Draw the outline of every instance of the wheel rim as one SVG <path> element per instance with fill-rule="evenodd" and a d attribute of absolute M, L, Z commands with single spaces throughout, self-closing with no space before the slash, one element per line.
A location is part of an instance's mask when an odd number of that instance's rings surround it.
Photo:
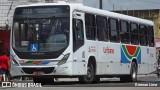
<path fill-rule="evenodd" d="M 87 74 L 86 79 L 89 80 L 91 79 L 92 75 L 91 76 L 92 72 L 92 71 L 90 67 L 88 67 L 87 70 Z"/>
<path fill-rule="evenodd" d="M 85 77 L 86 81 L 92 81 L 93 79 L 93 70 L 92 66 L 88 67 L 87 68 L 87 75 Z"/>
<path fill-rule="evenodd" d="M 135 64 L 133 66 L 132 73 L 132 77 L 133 81 L 136 81 L 137 79 L 137 70 Z"/>
<path fill-rule="evenodd" d="M 136 79 L 136 74 L 135 69 L 132 75 L 132 78 L 135 79 Z"/>

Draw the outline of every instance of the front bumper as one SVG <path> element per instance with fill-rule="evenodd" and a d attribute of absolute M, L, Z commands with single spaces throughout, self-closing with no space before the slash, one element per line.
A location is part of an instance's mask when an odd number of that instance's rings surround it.
<path fill-rule="evenodd" d="M 43 76 L 47 75 L 46 76 L 62 75 L 72 75 L 72 69 L 71 71 L 72 63 L 68 62 L 68 63 L 58 66 L 58 65 L 43 66 L 37 65 L 39 66 L 20 66 L 12 65 L 11 71 L 11 75 L 12 77 L 21 76 L 36 76 L 32 73 L 37 72 L 44 72 Z"/>

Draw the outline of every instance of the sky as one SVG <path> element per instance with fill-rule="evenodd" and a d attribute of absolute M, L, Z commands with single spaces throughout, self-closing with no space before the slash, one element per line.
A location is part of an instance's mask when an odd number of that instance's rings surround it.
<path fill-rule="evenodd" d="M 133 10 L 148 9 L 160 9 L 160 0 L 102 0 L 103 4 L 103 9 L 108 10 Z M 83 0 L 84 5 L 90 6 L 92 7 L 99 8 L 99 0 Z"/>

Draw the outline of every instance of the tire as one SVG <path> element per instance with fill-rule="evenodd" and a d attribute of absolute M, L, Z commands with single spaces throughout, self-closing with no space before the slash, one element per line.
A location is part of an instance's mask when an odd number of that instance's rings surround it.
<path fill-rule="evenodd" d="M 135 62 L 132 62 L 131 67 L 131 69 L 129 79 L 130 82 L 136 82 L 137 80 L 137 66 Z"/>
<path fill-rule="evenodd" d="M 41 83 L 42 85 L 49 84 L 53 84 L 54 82 L 54 78 L 50 78 L 40 77 L 34 77 L 33 80 L 34 83 Z"/>
<path fill-rule="evenodd" d="M 121 82 L 136 82 L 137 80 L 137 66 L 135 62 L 132 62 L 131 66 L 130 75 L 121 76 L 120 79 Z"/>
<path fill-rule="evenodd" d="M 95 74 L 93 64 L 89 64 L 87 67 L 87 75 L 79 77 L 79 82 L 83 84 L 83 83 L 88 84 L 93 83 L 95 78 Z"/>

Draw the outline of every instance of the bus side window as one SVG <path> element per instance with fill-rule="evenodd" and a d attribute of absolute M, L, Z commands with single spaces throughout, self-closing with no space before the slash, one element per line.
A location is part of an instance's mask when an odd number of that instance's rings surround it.
<path fill-rule="evenodd" d="M 147 37 L 147 32 L 148 28 L 144 25 L 142 25 L 140 24 L 139 26 L 140 30 L 139 28 L 140 38 L 140 45 L 147 46 L 148 44 L 148 43 L 147 40 L 148 42 Z"/>
<path fill-rule="evenodd" d="M 121 43 L 125 43 L 129 44 L 130 42 L 130 38 L 129 29 L 128 25 L 129 27 L 129 23 L 126 21 L 121 20 L 120 23 L 120 33 Z"/>
<path fill-rule="evenodd" d="M 131 32 L 130 30 L 131 36 L 131 44 L 138 45 L 139 45 L 139 35 L 138 28 L 138 24 L 134 23 L 131 23 L 131 28 L 130 26 L 131 30 L 130 28 Z"/>
<path fill-rule="evenodd" d="M 118 26 L 119 28 L 118 21 L 117 19 L 116 19 L 110 18 L 109 21 L 109 38 L 111 42 L 119 42 L 119 29 Z"/>
<path fill-rule="evenodd" d="M 154 47 L 155 43 L 154 42 L 154 33 L 153 26 L 149 26 L 148 29 L 148 42 L 150 47 Z"/>
<path fill-rule="evenodd" d="M 90 14 L 86 13 L 85 16 L 85 22 L 86 34 L 86 38 L 89 40 L 96 40 L 96 29 L 95 16 L 94 14 Z"/>
<path fill-rule="evenodd" d="M 107 22 L 107 18 L 102 16 L 98 16 L 97 14 L 96 18 L 97 30 L 97 36 L 99 41 L 108 41 L 108 31 L 107 27 L 108 23 Z"/>
<path fill-rule="evenodd" d="M 73 19 L 73 50 L 74 52 L 80 48 L 84 43 L 84 39 L 83 28 L 83 24 L 82 20 L 78 19 Z"/>

